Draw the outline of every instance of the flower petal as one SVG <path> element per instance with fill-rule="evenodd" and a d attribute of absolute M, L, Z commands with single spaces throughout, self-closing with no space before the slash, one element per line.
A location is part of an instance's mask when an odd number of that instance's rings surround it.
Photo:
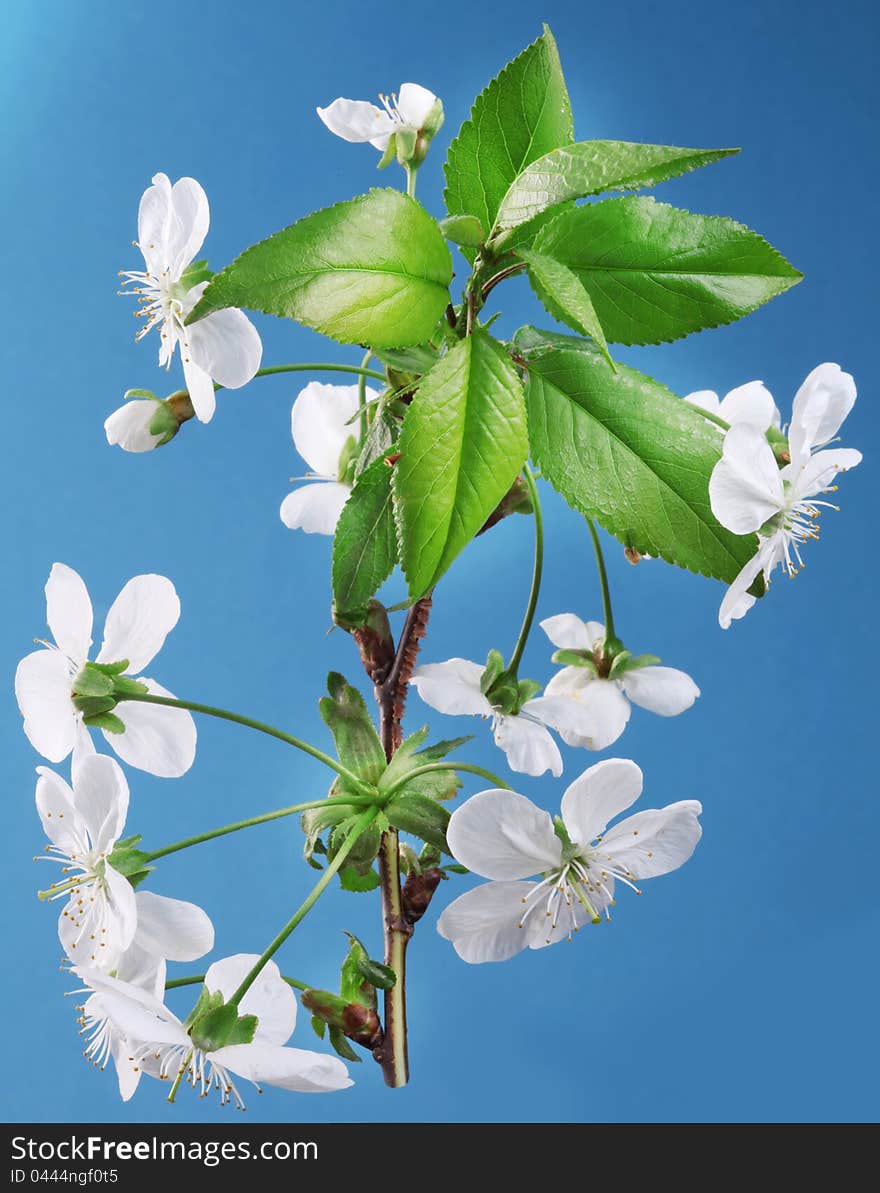
<path fill-rule="evenodd" d="M 732 620 L 737 620 L 743 617 L 755 603 L 756 598 L 748 594 L 748 590 L 764 567 L 764 557 L 760 549 L 743 567 L 726 592 L 719 609 L 718 619 L 721 628 L 728 629 Z"/>
<path fill-rule="evenodd" d="M 793 480 L 799 497 L 810 497 L 826 491 L 834 482 L 838 472 L 845 471 L 857 466 L 862 461 L 862 454 L 854 449 L 829 449 L 814 453 Z"/>
<path fill-rule="evenodd" d="M 565 666 L 555 673 L 548 682 L 544 690 L 545 697 L 555 697 L 559 696 L 568 697 L 580 695 L 587 686 L 595 680 L 596 676 L 589 668 L 576 666 Z"/>
<path fill-rule="evenodd" d="M 560 649 L 589 650 L 593 645 L 587 624 L 573 613 L 564 613 L 542 620 L 539 624 L 553 645 Z M 591 623 L 595 626 L 599 623 Z"/>
<path fill-rule="evenodd" d="M 343 508 L 351 492 L 349 486 L 338 482 L 321 480 L 303 485 L 292 492 L 285 498 L 280 507 L 280 518 L 289 529 L 301 529 L 306 533 L 333 535 Z"/>
<path fill-rule="evenodd" d="M 780 423 L 780 413 L 771 394 L 762 381 L 756 380 L 744 384 L 733 389 L 727 393 L 720 403 L 717 413 L 732 426 L 736 424 L 747 423 L 764 433 L 772 425 L 778 427 Z"/>
<path fill-rule="evenodd" d="M 116 1030 L 133 1044 L 152 1044 L 191 1047 L 191 1040 L 183 1026 L 166 1007 L 152 1005 L 156 1002 L 135 988 L 125 987 L 125 993 L 118 993 L 113 989 L 102 990 L 100 996 L 101 1005 L 107 1018 Z"/>
<path fill-rule="evenodd" d="M 407 82 L 402 84 L 397 95 L 396 104 L 397 110 L 404 124 L 414 129 L 419 130 L 424 126 L 433 108 L 437 98 L 435 94 L 426 88 L 416 83 Z"/>
<path fill-rule="evenodd" d="M 487 717 L 492 715 L 492 707 L 480 688 L 480 680 L 485 668 L 479 664 L 460 658 L 453 658 L 444 662 L 417 666 L 409 683 L 417 689 L 422 700 L 431 707 L 446 715 L 476 715 Z"/>
<path fill-rule="evenodd" d="M 705 390 L 691 392 L 684 396 L 683 400 L 688 403 L 698 408 L 713 414 L 720 415 L 720 401 L 718 395 L 715 391 Z"/>
<path fill-rule="evenodd" d="M 123 734 L 104 733 L 106 740 L 124 762 L 160 777 L 179 777 L 190 768 L 194 760 L 197 736 L 195 723 L 190 713 L 185 710 L 129 701 L 117 707 L 117 711 L 126 726 Z M 151 694 L 172 697 L 171 693 L 148 677 L 138 677 Z"/>
<path fill-rule="evenodd" d="M 15 677 L 15 693 L 19 708 L 24 718 L 24 732 L 36 750 L 54 763 L 59 763 L 72 751 L 76 737 L 77 719 L 71 696 L 71 680 L 67 658 L 59 651 L 52 649 L 41 649 L 26 656 L 18 665 Z"/>
<path fill-rule="evenodd" d="M 452 854 L 459 862 L 478 875 L 495 880 L 522 879 L 558 866 L 561 856 L 561 842 L 555 834 L 551 817 L 524 796 L 514 791 L 490 788 L 473 796 L 453 812 L 447 830 L 447 840 Z"/>
<path fill-rule="evenodd" d="M 332 133 L 351 143 L 361 143 L 388 136 L 395 131 L 396 124 L 385 111 L 366 101 L 355 101 L 340 97 L 336 99 L 326 108 L 317 107 L 316 111 L 320 119 Z"/>
<path fill-rule="evenodd" d="M 254 1040 L 263 1044 L 282 1045 L 290 1038 L 295 1026 L 297 1014 L 297 1002 L 292 988 L 284 981 L 276 964 L 270 960 L 263 968 L 239 1004 L 240 1013 L 257 1015 L 258 1022 Z M 258 954 L 237 954 L 212 963 L 205 976 L 205 983 L 210 992 L 221 991 L 225 1001 L 229 999 L 259 959 Z"/>
<path fill-rule="evenodd" d="M 629 720 L 631 708 L 616 681 L 594 678 L 587 673 L 590 682 L 564 696 L 552 695 L 543 699 L 561 703 L 543 706 L 541 714 L 556 729 L 567 744 L 596 751 L 606 748 L 621 736 Z"/>
<path fill-rule="evenodd" d="M 106 971 L 115 969 L 122 955 L 132 942 L 137 924 L 135 892 L 126 878 L 107 864 L 102 879 L 94 881 L 74 892 L 61 913 L 58 923 L 59 939 L 67 955 L 73 962 Z"/>
<path fill-rule="evenodd" d="M 136 892 L 135 899 L 138 922 L 134 938 L 119 960 L 116 970 L 117 979 L 140 989 L 161 1003 L 164 997 L 167 967 L 164 957 L 158 956 L 142 947 L 140 939 L 141 923 L 140 894 Z"/>
<path fill-rule="evenodd" d="M 227 308 L 212 313 L 184 329 L 183 352 L 190 355 L 192 362 L 216 382 L 230 389 L 239 388 L 251 380 L 259 369 L 262 356 L 262 343 L 256 328 L 242 311 L 235 308 Z"/>
<path fill-rule="evenodd" d="M 700 694 L 700 690 L 691 678 L 681 670 L 663 666 L 648 666 L 625 672 L 621 679 L 624 692 L 636 704 L 661 716 L 675 716 L 690 708 Z"/>
<path fill-rule="evenodd" d="M 180 615 L 180 602 L 173 583 L 163 575 L 148 574 L 136 576 L 127 582 L 110 608 L 105 622 L 104 637 L 97 662 L 112 663 L 128 659 L 127 674 L 136 674 L 152 660 L 161 648 L 168 634 L 176 625 Z"/>
<path fill-rule="evenodd" d="M 103 424 L 108 444 L 120 446 L 124 450 L 131 452 L 144 452 L 153 450 L 164 436 L 150 433 L 149 427 L 159 408 L 159 404 L 156 400 L 147 398 L 127 401 L 107 418 Z"/>
<path fill-rule="evenodd" d="M 211 1060 L 241 1077 L 260 1085 L 266 1084 L 293 1091 L 307 1093 L 331 1092 L 350 1087 L 353 1083 L 343 1062 L 336 1057 L 311 1051 L 253 1042 L 255 1043 L 228 1046 L 210 1054 Z"/>
<path fill-rule="evenodd" d="M 679 867 L 691 857 L 703 832 L 697 818 L 703 809 L 698 801 L 687 800 L 672 804 L 662 809 L 651 809 L 638 813 L 614 826 L 604 837 L 598 851 L 599 857 L 638 879 L 645 879 L 665 874 Z"/>
<path fill-rule="evenodd" d="M 56 562 L 52 567 L 45 589 L 47 608 L 47 623 L 60 650 L 79 668 L 87 660 L 92 641 L 93 611 L 87 588 L 78 573 L 66 565 Z"/>
<path fill-rule="evenodd" d="M 212 419 L 216 409 L 216 398 L 213 382 L 209 373 L 197 366 L 190 354 L 188 348 L 182 352 L 185 382 L 196 417 L 203 423 L 209 423 Z"/>
<path fill-rule="evenodd" d="M 37 770 L 38 777 L 35 794 L 36 806 L 47 838 L 68 856 L 84 855 L 88 847 L 83 825 L 79 821 L 73 801 L 73 792 L 64 779 L 49 768 L 40 766 Z"/>
<path fill-rule="evenodd" d="M 291 417 L 292 438 L 297 451 L 316 475 L 334 481 L 338 480 L 339 460 L 348 439 L 357 435 L 357 426 L 350 421 L 358 411 L 358 386 L 333 385 L 312 381 L 300 391 L 292 406 Z M 369 391 L 370 398 L 377 396 L 375 391 Z"/>
<path fill-rule="evenodd" d="M 170 264 L 169 258 L 171 207 L 171 182 L 165 173 L 158 173 L 152 177 L 152 185 L 145 190 L 140 200 L 138 216 L 138 245 L 143 255 L 149 272 L 158 277 Z"/>
<path fill-rule="evenodd" d="M 211 920 L 203 909 L 192 903 L 159 895 L 149 891 L 137 891 L 136 896 L 137 922 L 137 944 L 148 954 L 173 961 L 192 961 L 209 952 L 214 946 L 214 930 Z"/>
<path fill-rule="evenodd" d="M 496 716 L 494 736 L 495 743 L 505 752 L 509 766 L 516 772 L 538 776 L 549 770 L 556 777 L 562 774 L 563 764 L 559 749 L 545 725 L 522 715 Z M 537 703 L 530 700 L 524 709 Z"/>
<path fill-rule="evenodd" d="M 181 177 L 171 188 L 171 205 L 172 215 L 168 247 L 172 276 L 178 277 L 195 258 L 207 235 L 210 219 L 208 199 L 202 186 L 192 177 Z"/>
<path fill-rule="evenodd" d="M 813 369 L 799 389 L 793 402 L 789 439 L 792 463 L 804 463 L 810 452 L 825 445 L 835 436 L 854 405 L 857 394 L 854 378 L 834 363 L 826 362 Z"/>
<path fill-rule="evenodd" d="M 109 855 L 124 829 L 129 803 L 129 788 L 123 772 L 115 760 L 107 756 L 95 753 L 81 760 L 74 778 L 73 799 L 77 813 L 88 833 L 95 851 Z"/>
<path fill-rule="evenodd" d="M 526 921 L 526 929 L 532 928 L 529 932 L 529 948 L 535 950 L 541 949 L 564 940 L 572 939 L 572 934 L 593 920 L 591 912 L 576 898 L 572 898 L 570 906 L 563 902 L 557 905 L 556 915 L 551 923 L 542 911 L 538 911 Z M 593 910 L 598 916 L 611 901 L 611 896 L 598 889 L 591 892 L 589 896 Z"/>
<path fill-rule="evenodd" d="M 567 789 L 562 798 L 561 811 L 563 820 L 573 842 L 584 847 L 601 835 L 609 821 L 631 806 L 640 796 L 643 785 L 643 776 L 639 767 L 631 760 L 612 758 L 601 761 L 584 771 Z"/>
<path fill-rule="evenodd" d="M 480 885 L 460 896 L 444 909 L 437 923 L 437 929 L 440 935 L 451 942 L 461 959 L 472 964 L 508 960 L 530 944 L 531 929 L 528 920 L 525 927 L 519 927 L 525 910 L 523 903 L 537 884 L 530 882 L 488 882 Z"/>
<path fill-rule="evenodd" d="M 709 491 L 712 512 L 721 524 L 734 533 L 743 534 L 756 531 L 774 514 L 782 508 L 784 500 L 783 484 L 773 452 L 763 434 L 752 425 L 744 423 L 732 427 L 725 435 L 722 459 L 715 465 L 710 478 Z"/>

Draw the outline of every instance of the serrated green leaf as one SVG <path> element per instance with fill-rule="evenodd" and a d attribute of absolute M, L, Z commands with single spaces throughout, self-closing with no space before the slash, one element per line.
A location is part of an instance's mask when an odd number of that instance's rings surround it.
<path fill-rule="evenodd" d="M 385 811 L 390 824 L 402 831 L 409 833 L 445 852 L 449 852 L 446 840 L 446 830 L 450 817 L 449 811 L 439 803 L 427 796 L 413 793 L 396 795 L 386 807 Z"/>
<path fill-rule="evenodd" d="M 505 243 L 513 229 L 528 222 L 547 209 L 561 203 L 613 190 L 634 190 L 649 187 L 737 153 L 738 149 L 698 149 L 614 141 L 596 140 L 561 146 L 532 162 L 514 179 L 500 204 L 491 240 L 493 246 L 498 249 Z"/>
<path fill-rule="evenodd" d="M 379 360 L 399 372 L 420 374 L 428 371 L 436 361 L 438 356 L 437 350 L 430 344 L 426 343 L 403 349 L 383 349 L 375 353 Z"/>
<path fill-rule="evenodd" d="M 629 197 L 573 208 L 549 222 L 535 239 L 534 248 L 569 267 L 587 289 L 608 342 L 644 344 L 673 340 L 699 330 L 733 322 L 797 283 L 802 276 L 756 232 L 726 217 L 697 215 L 645 197 Z"/>
<path fill-rule="evenodd" d="M 429 338 L 449 300 L 448 287 L 452 277 L 451 255 L 436 221 L 415 200 L 395 190 L 381 189 L 314 213 L 248 249 L 212 280 L 187 322 L 193 322 L 212 312 L 227 307 L 248 308 L 294 319 L 342 342 L 392 348 L 419 344 Z"/>
<path fill-rule="evenodd" d="M 514 179 L 531 163 L 548 152 L 574 141 L 571 109 L 556 44 L 550 30 L 545 25 L 544 34 L 503 69 L 476 99 L 470 115 L 449 147 L 445 168 L 447 209 L 451 215 L 473 215 L 485 229 L 492 229 L 500 204 Z M 473 250 L 464 250 L 472 258 Z"/>
<path fill-rule="evenodd" d="M 393 480 L 402 564 L 412 600 L 420 597 L 437 582 L 464 547 L 475 536 L 511 486 L 526 459 L 528 443 L 521 383 L 511 362 L 498 343 L 479 329 L 450 350 L 422 380 L 406 415 L 398 446 L 402 455 L 395 466 Z"/>
<path fill-rule="evenodd" d="M 392 469 L 384 459 L 377 459 L 357 480 L 339 518 L 333 544 L 332 585 L 336 609 L 342 615 L 364 607 L 393 570 L 397 561 L 397 541 L 392 498 Z"/>
<path fill-rule="evenodd" d="M 361 694 L 338 673 L 331 672 L 328 678 L 329 696 L 321 698 L 319 705 L 320 714 L 333 735 L 339 759 L 345 766 L 367 782 L 375 783 L 385 769 L 386 759 L 379 737 Z"/>
<path fill-rule="evenodd" d="M 379 403 L 371 422 L 362 441 L 353 475 L 356 480 L 377 460 L 386 458 L 393 450 L 399 427 L 383 398 Z"/>
<path fill-rule="evenodd" d="M 374 869 L 369 869 L 363 874 L 349 866 L 345 866 L 338 873 L 341 888 L 349 892 L 356 893 L 368 892 L 377 889 L 381 884 L 381 879 Z"/>
<path fill-rule="evenodd" d="M 450 216 L 440 221 L 440 228 L 446 238 L 463 247 L 476 249 L 483 243 L 486 233 L 480 221 L 474 216 L 465 214 Z"/>
<path fill-rule="evenodd" d="M 730 582 L 755 553 L 755 536 L 734 536 L 717 522 L 711 511 L 708 489 L 710 475 L 721 454 L 722 439 L 697 411 L 656 381 L 622 364 L 614 375 L 597 349 L 585 341 L 527 330 L 515 340 L 528 360 L 527 402 L 532 453 L 544 476 L 575 510 L 597 519 L 614 537 L 643 554 L 658 556 L 687 569 Z"/>
<path fill-rule="evenodd" d="M 613 370 L 615 366 L 609 354 L 604 333 L 589 294 L 576 274 L 555 259 L 535 250 L 519 250 L 518 254 L 527 264 L 530 283 L 537 296 L 551 315 L 575 330 L 593 338 Z"/>

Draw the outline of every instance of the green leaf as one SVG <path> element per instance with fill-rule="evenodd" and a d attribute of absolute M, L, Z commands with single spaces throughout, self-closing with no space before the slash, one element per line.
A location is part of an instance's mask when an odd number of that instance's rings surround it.
<path fill-rule="evenodd" d="M 699 411 L 644 374 L 620 364 L 615 375 L 597 349 L 587 342 L 526 329 L 515 337 L 528 362 L 527 402 L 532 453 L 544 476 L 575 510 L 594 518 L 623 543 L 643 554 L 658 556 L 687 569 L 730 582 L 755 553 L 755 536 L 735 536 L 719 524 L 711 512 L 708 488 L 710 475 L 721 454 L 722 438 L 700 415 Z"/>
<path fill-rule="evenodd" d="M 381 884 L 381 880 L 376 870 L 370 869 L 364 873 L 360 873 L 352 867 L 346 865 L 338 873 L 341 888 L 346 891 L 354 893 L 368 892 L 377 889 Z"/>
<path fill-rule="evenodd" d="M 386 767 L 386 758 L 378 734 L 360 693 L 346 681 L 342 675 L 331 672 L 328 678 L 329 696 L 319 700 L 319 712 L 333 734 L 340 762 L 367 782 L 375 783 Z"/>
<path fill-rule="evenodd" d="M 547 224 L 536 238 L 534 248 L 572 269 L 587 290 L 609 343 L 644 344 L 673 340 L 699 330 L 733 322 L 797 283 L 803 276 L 757 233 L 726 217 L 697 215 L 645 197 L 629 197 L 573 208 Z"/>
<path fill-rule="evenodd" d="M 216 310 L 228 307 L 248 308 L 294 319 L 337 340 L 379 347 L 405 347 L 428 339 L 449 301 L 448 288 L 452 275 L 451 255 L 436 221 L 413 199 L 395 190 L 381 189 L 314 213 L 252 247 L 214 278 L 186 322 L 193 322 Z"/>
<path fill-rule="evenodd" d="M 375 353 L 379 360 L 388 365 L 397 372 L 421 374 L 428 371 L 436 361 L 438 356 L 437 350 L 430 343 L 426 343 L 403 349 L 383 349 Z"/>
<path fill-rule="evenodd" d="M 552 150 L 574 141 L 571 109 L 556 44 L 549 28 L 545 26 L 543 35 L 503 69 L 476 99 L 470 115 L 449 147 L 445 168 L 447 209 L 451 215 L 472 215 L 487 229 L 493 228 L 500 204 L 514 179 L 532 162 Z"/>
<path fill-rule="evenodd" d="M 480 221 L 474 216 L 466 214 L 450 216 L 440 222 L 440 228 L 446 238 L 461 246 L 474 249 L 479 248 L 485 239 L 486 233 Z"/>
<path fill-rule="evenodd" d="M 402 831 L 409 833 L 434 846 L 448 853 L 449 851 L 446 841 L 446 830 L 450 817 L 449 811 L 439 803 L 427 796 L 415 794 L 398 794 L 386 806 L 385 812 L 390 824 Z"/>
<path fill-rule="evenodd" d="M 649 187 L 739 152 L 737 148 L 709 150 L 624 142 L 596 140 L 561 146 L 532 162 L 515 178 L 500 204 L 491 238 L 493 247 L 500 248 L 513 229 L 533 219 L 543 211 L 560 203 L 614 190 L 634 190 Z"/>
<path fill-rule="evenodd" d="M 339 1056 L 348 1061 L 360 1063 L 362 1059 L 354 1050 L 349 1043 L 342 1029 L 337 1027 L 331 1026 L 329 1029 L 329 1042 Z"/>
<path fill-rule="evenodd" d="M 529 280 L 537 296 L 551 315 L 575 330 L 595 340 L 612 369 L 616 367 L 609 354 L 604 333 L 589 294 L 576 274 L 555 259 L 533 250 L 519 250 L 518 255 L 527 263 Z"/>
<path fill-rule="evenodd" d="M 392 572 L 397 561 L 397 541 L 392 498 L 392 469 L 383 458 L 375 461 L 357 480 L 339 518 L 333 544 L 332 587 L 336 608 L 342 616 L 365 607 L 373 595 Z"/>
<path fill-rule="evenodd" d="M 393 483 L 403 568 L 412 600 L 420 597 L 438 581 L 464 547 L 476 535 L 515 480 L 529 451 L 521 383 L 511 362 L 498 343 L 479 328 L 449 351 L 422 380 L 405 418 L 398 446 L 402 456 L 395 465 Z"/>
<path fill-rule="evenodd" d="M 364 999 L 363 983 L 372 988 L 385 990 L 390 989 L 396 984 L 396 974 L 392 968 L 370 958 L 366 949 L 358 938 L 351 932 L 345 932 L 350 941 L 349 953 L 343 965 L 340 989 L 341 996 L 351 1002 L 360 1002 L 364 1005 L 375 1007 L 375 997 Z"/>

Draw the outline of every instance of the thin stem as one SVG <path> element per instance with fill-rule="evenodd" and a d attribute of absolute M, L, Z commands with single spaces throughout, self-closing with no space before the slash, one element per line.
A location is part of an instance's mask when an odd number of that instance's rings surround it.
<path fill-rule="evenodd" d="M 535 521 L 535 541 L 533 570 L 530 593 L 522 624 L 513 654 L 506 669 L 512 674 L 516 674 L 530 633 L 537 605 L 542 578 L 544 533 L 542 511 L 534 477 L 527 463 L 523 467 L 523 473 L 532 503 Z"/>
<path fill-rule="evenodd" d="M 310 801 L 287 807 L 226 825 L 174 843 L 147 854 L 143 860 L 147 863 L 195 845 L 214 839 L 254 826 L 316 808 L 338 805 L 361 806 L 369 802 L 366 797 L 351 796 Z"/>
<path fill-rule="evenodd" d="M 593 543 L 602 595 L 605 625 L 605 637 L 606 641 L 616 637 L 607 575 L 604 558 L 599 538 L 593 521 L 587 517 L 586 521 Z"/>
<path fill-rule="evenodd" d="M 312 908 L 342 865 L 364 831 L 379 813 L 378 807 L 374 806 L 365 810 L 352 827 L 345 841 L 309 894 L 287 923 L 267 947 L 229 1000 L 230 1005 L 238 1005 L 265 965 L 284 943 Z"/>
<path fill-rule="evenodd" d="M 385 375 L 377 371 L 368 369 L 364 366 L 358 366 L 326 363 L 322 362 L 310 362 L 299 364 L 285 364 L 270 366 L 259 369 L 254 376 L 258 377 L 297 372 L 333 372 L 355 374 L 385 382 Z M 215 383 L 214 389 L 218 391 L 227 387 Z"/>
<path fill-rule="evenodd" d="M 415 197 L 418 169 L 408 165 L 405 167 L 407 180 L 406 191 L 407 195 L 414 198 Z"/>
<path fill-rule="evenodd" d="M 368 350 L 363 357 L 360 375 L 358 381 L 359 432 L 360 443 L 363 444 L 367 431 L 367 407 L 366 394 L 367 366 L 372 357 L 372 351 Z"/>
<path fill-rule="evenodd" d="M 203 983 L 206 976 L 205 974 L 200 974 L 173 979 L 166 981 L 165 986 L 166 991 L 172 989 L 184 987 Z M 301 990 L 306 990 L 310 988 L 309 985 L 296 979 L 282 975 L 282 980 L 292 987 Z"/>
<path fill-rule="evenodd" d="M 481 296 L 483 302 L 485 302 L 488 296 L 495 287 L 503 281 L 510 277 L 515 275 L 525 269 L 524 263 L 519 262 L 501 270 L 487 281 L 482 287 Z"/>
<path fill-rule="evenodd" d="M 373 792 L 364 782 L 340 763 L 319 749 L 300 739 L 259 721 L 219 708 L 190 701 L 144 693 L 145 694 L 126 694 L 121 700 L 153 704 L 183 709 L 226 720 L 262 732 L 297 748 L 322 762 L 344 778 L 352 787 L 363 795 L 372 796 Z"/>
<path fill-rule="evenodd" d="M 700 415 L 705 418 L 714 423 L 726 431 L 730 429 L 730 424 L 720 416 L 701 407 L 695 407 Z"/>
<path fill-rule="evenodd" d="M 506 789 L 512 789 L 509 784 L 488 769 L 472 764 L 449 761 L 423 765 L 407 772 L 397 783 L 383 792 L 384 797 L 389 798 L 397 791 L 415 777 L 426 774 L 443 771 L 460 771 L 475 774 L 487 779 L 499 787 Z"/>

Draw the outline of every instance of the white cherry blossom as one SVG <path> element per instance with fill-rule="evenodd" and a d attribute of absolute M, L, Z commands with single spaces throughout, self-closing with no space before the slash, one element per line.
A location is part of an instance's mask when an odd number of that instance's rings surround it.
<path fill-rule="evenodd" d="M 203 422 L 210 422 L 215 409 L 214 381 L 228 388 L 239 388 L 251 380 L 261 365 L 262 347 L 258 333 L 246 315 L 234 307 L 217 311 L 187 327 L 185 321 L 208 286 L 198 267 L 191 268 L 209 228 L 209 208 L 206 193 L 196 180 L 185 176 L 172 185 L 166 174 L 158 172 L 141 198 L 138 219 L 138 245 L 144 257 L 145 271 L 121 271 L 126 293 L 137 294 L 142 308 L 137 314 L 146 321 L 136 337 L 140 341 L 153 327 L 160 327 L 159 365 L 169 368 L 176 348 L 180 343 L 185 382 L 197 417 Z"/>
<path fill-rule="evenodd" d="M 539 624 L 552 643 L 559 648 L 584 654 L 586 665 L 564 665 L 549 681 L 545 690 L 547 697 L 566 697 L 579 703 L 583 709 L 582 723 L 574 730 L 560 726 L 559 733 L 568 745 L 601 751 L 617 740 L 625 729 L 630 716 L 631 702 L 661 716 L 676 716 L 691 707 L 701 692 L 690 676 L 678 669 L 652 664 L 625 670 L 618 676 L 602 676 L 589 664 L 594 653 L 604 643 L 605 627 L 597 621 L 583 621 L 574 614 L 566 613 L 545 619 Z"/>
<path fill-rule="evenodd" d="M 609 758 L 589 768 L 567 788 L 562 799 L 561 818 L 564 833 L 557 833 L 550 815 L 519 793 L 501 789 L 488 789 L 470 798 L 452 814 L 446 835 L 453 856 L 473 873 L 490 880 L 458 897 L 441 914 L 437 927 L 463 960 L 472 963 L 505 960 L 527 948 L 538 949 L 571 937 L 583 924 L 610 917 L 617 882 L 641 893 L 637 883 L 675 870 L 690 858 L 700 838 L 700 803 L 691 799 L 634 814 L 607 830 L 608 822 L 631 806 L 642 792 L 642 774 L 635 762 Z"/>
<path fill-rule="evenodd" d="M 854 467 L 861 461 L 861 453 L 853 449 L 825 448 L 834 439 L 856 400 L 856 389 L 852 376 L 833 363 L 823 363 L 811 372 L 796 394 L 788 434 L 790 462 L 780 468 L 768 442 L 757 428 L 748 424 L 735 425 L 725 434 L 722 458 L 713 469 L 709 489 L 712 511 L 720 523 L 735 534 L 757 534 L 757 550 L 730 586 L 719 609 L 719 625 L 728 629 L 731 620 L 741 618 L 756 601 L 747 591 L 761 573 L 768 585 L 774 570 L 780 565 L 790 578 L 804 565 L 801 550 L 808 540 L 818 539 L 821 508 L 838 509 L 823 496 L 836 490 L 835 479 L 838 473 Z"/>
<path fill-rule="evenodd" d="M 295 448 L 313 472 L 307 481 L 284 499 L 279 514 L 286 527 L 333 536 L 341 511 L 352 489 L 346 477 L 347 465 L 357 437 L 358 387 L 310 382 L 297 396 L 291 411 L 291 430 Z M 379 397 L 377 392 L 367 387 L 366 396 L 368 402 Z"/>
<path fill-rule="evenodd" d="M 44 859 L 61 864 L 63 877 L 40 895 L 50 902 L 64 900 L 58 923 L 59 939 L 70 961 L 105 971 L 117 971 L 121 959 L 137 937 L 139 949 L 156 957 L 182 961 L 194 960 L 213 948 L 214 929 L 206 913 L 194 904 L 141 890 L 136 892 L 126 877 L 110 864 L 114 847 L 123 835 L 129 802 L 129 787 L 120 766 L 109 756 L 90 754 L 80 758 L 72 776 L 72 787 L 51 769 L 39 766 L 35 804 L 49 842 Z"/>
<path fill-rule="evenodd" d="M 696 391 L 684 396 L 686 402 L 721 418 L 731 426 L 742 423 L 756 426 L 760 431 L 766 431 L 769 427 L 780 428 L 781 415 L 771 394 L 762 381 L 752 381 L 732 389 L 720 401 L 716 392 L 709 390 Z"/>
<path fill-rule="evenodd" d="M 54 764 L 63 761 L 73 750 L 76 757 L 95 752 L 86 725 L 72 698 L 73 683 L 87 661 L 92 644 L 93 611 L 87 588 L 78 573 L 64 564 L 54 563 L 46 587 L 47 621 L 55 641 L 26 656 L 18 665 L 15 678 L 15 694 L 24 719 L 24 730 L 35 749 Z M 102 645 L 95 662 L 111 664 L 129 660 L 124 675 L 137 677 L 150 693 L 168 697 L 173 695 L 155 681 L 138 674 L 150 663 L 179 619 L 180 603 L 170 579 L 150 574 L 133 577 L 122 589 L 107 614 Z M 197 731 L 189 711 L 129 701 L 115 710 L 126 726 L 123 733 L 104 732 L 105 739 L 124 762 L 161 777 L 176 777 L 186 772 L 194 760 Z"/>
<path fill-rule="evenodd" d="M 318 116 L 329 130 L 346 141 L 357 143 L 368 142 L 379 150 L 385 152 L 391 135 L 405 128 L 417 133 L 422 129 L 434 108 L 437 98 L 432 92 L 418 84 L 409 82 L 401 85 L 399 92 L 391 96 L 380 95 L 381 108 L 367 101 L 355 101 L 341 97 L 334 100 L 327 108 L 316 108 Z"/>
<path fill-rule="evenodd" d="M 259 1085 L 268 1084 L 299 1092 L 318 1093 L 344 1089 L 352 1084 L 345 1065 L 336 1057 L 285 1046 L 294 1029 L 298 1008 L 292 988 L 284 981 L 275 963 L 268 961 L 239 1004 L 239 1015 L 255 1015 L 258 1021 L 252 1042 L 205 1050 L 196 1045 L 181 1020 L 163 1004 L 160 994 L 78 969 L 77 973 L 98 996 L 95 1009 L 114 1040 L 125 1040 L 130 1051 L 126 1061 L 133 1071 L 173 1083 L 183 1077 L 204 1096 L 213 1089 L 220 1093 L 221 1103 L 233 1102 L 243 1110 L 245 1104 L 232 1078 L 238 1076 Z M 214 963 L 205 974 L 205 986 L 210 993 L 220 992 L 227 1002 L 256 962 L 258 955 L 239 954 Z"/>

